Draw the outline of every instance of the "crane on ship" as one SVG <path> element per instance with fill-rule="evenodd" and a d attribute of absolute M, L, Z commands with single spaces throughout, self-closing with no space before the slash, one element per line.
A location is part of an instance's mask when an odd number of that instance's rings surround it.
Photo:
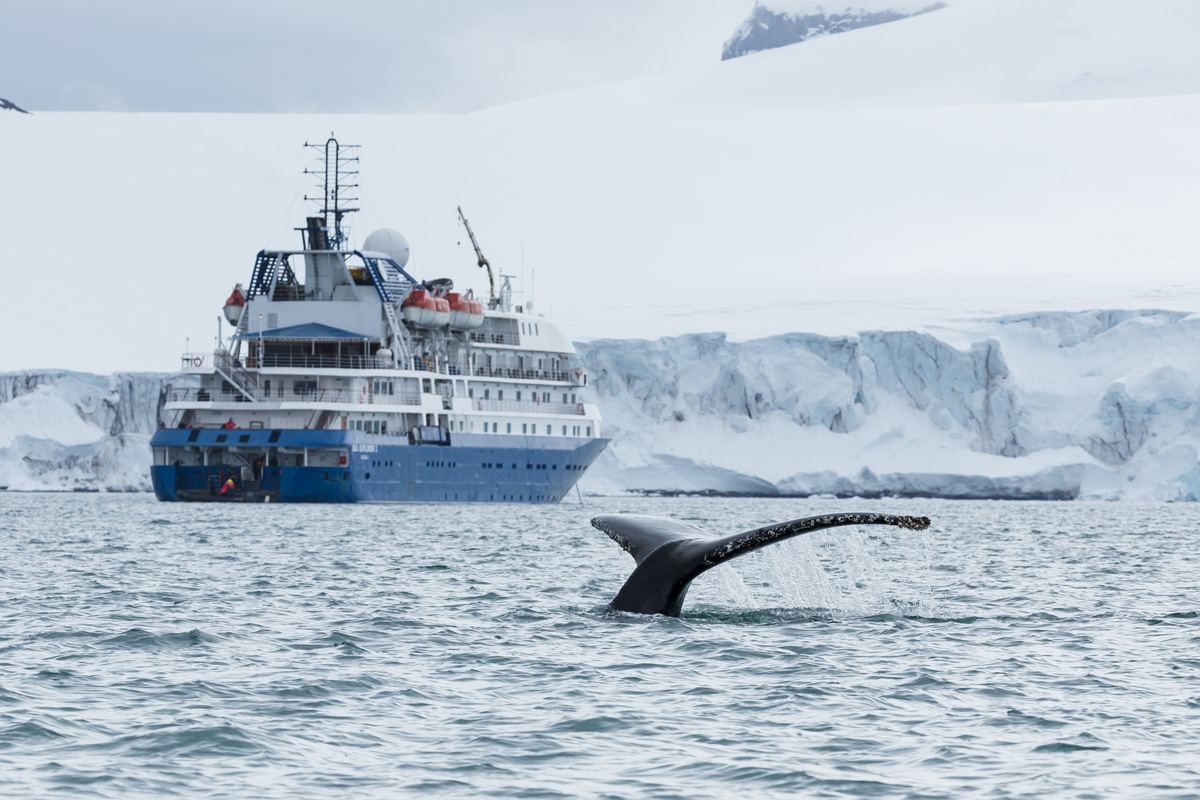
<path fill-rule="evenodd" d="M 458 215 L 467 232 L 478 259 L 478 266 L 487 269 L 489 280 L 489 308 L 496 308 L 497 302 L 495 291 L 495 285 L 493 272 L 489 262 L 484 255 L 460 206 L 457 207 Z"/>

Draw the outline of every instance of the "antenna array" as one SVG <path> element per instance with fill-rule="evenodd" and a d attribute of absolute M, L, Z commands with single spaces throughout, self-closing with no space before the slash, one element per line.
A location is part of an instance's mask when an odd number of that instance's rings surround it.
<path fill-rule="evenodd" d="M 319 212 L 324 216 L 326 234 L 330 249 L 340 250 L 348 237 L 342 225 L 342 219 L 345 214 L 358 211 L 360 209 L 344 207 L 343 203 L 355 203 L 360 198 L 352 196 L 359 187 L 355 180 L 358 174 L 357 164 L 359 160 L 357 155 L 343 154 L 343 151 L 355 151 L 360 145 L 340 145 L 332 132 L 330 138 L 323 144 L 305 143 L 305 147 L 322 150 L 322 168 L 318 170 L 305 169 L 304 174 L 318 175 L 323 192 L 323 197 L 310 197 L 306 195 L 304 199 L 322 204 Z"/>

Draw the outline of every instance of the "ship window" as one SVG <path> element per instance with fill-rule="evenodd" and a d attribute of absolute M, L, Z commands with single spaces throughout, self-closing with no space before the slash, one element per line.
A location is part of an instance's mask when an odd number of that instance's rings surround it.
<path fill-rule="evenodd" d="M 365 478 L 368 479 L 370 479 L 371 475 L 370 471 L 365 473 Z"/>
<path fill-rule="evenodd" d="M 590 437 L 592 434 L 592 427 L 588 425 L 586 435 Z"/>
<path fill-rule="evenodd" d="M 567 435 L 567 426 L 563 424 L 562 429 L 562 435 Z"/>
<path fill-rule="evenodd" d="M 268 396 L 270 396 L 271 388 L 271 380 L 265 380 L 263 384 L 265 393 Z"/>
<path fill-rule="evenodd" d="M 518 391 L 516 391 L 516 400 L 519 401 L 521 400 L 521 393 L 518 389 Z"/>
<path fill-rule="evenodd" d="M 386 421 L 382 421 L 380 425 L 380 434 L 387 434 L 387 425 Z"/>
<path fill-rule="evenodd" d="M 273 430 L 270 434 L 268 441 L 270 443 L 276 443 L 280 439 L 281 431 L 277 430 Z"/>
<path fill-rule="evenodd" d="M 549 403 L 550 401 L 550 392 L 544 392 L 543 395 L 543 402 Z"/>
<path fill-rule="evenodd" d="M 547 424 L 546 427 L 546 435 L 551 435 L 552 431 L 551 430 L 551 425 Z"/>
<path fill-rule="evenodd" d="M 535 322 L 534 327 L 535 333 L 536 335 L 540 335 L 540 331 L 539 327 Z"/>
<path fill-rule="evenodd" d="M 498 400 L 503 400 L 503 390 L 501 389 L 502 390 L 498 390 Z"/>
<path fill-rule="evenodd" d="M 531 463 L 527 463 L 527 470 L 533 468 L 533 466 Z"/>
<path fill-rule="evenodd" d="M 506 433 L 511 433 L 512 431 L 512 423 L 506 423 Z"/>
<path fill-rule="evenodd" d="M 490 389 L 485 389 L 484 392 L 484 399 L 489 399 L 490 397 Z"/>
<path fill-rule="evenodd" d="M 216 442 L 219 443 L 225 442 L 227 437 L 225 434 L 219 434 L 216 438 Z"/>
<path fill-rule="evenodd" d="M 249 434 L 244 434 L 239 436 L 239 443 L 244 443 L 248 442 L 250 438 Z"/>
<path fill-rule="evenodd" d="M 195 429 L 189 434 L 187 440 L 189 443 L 196 442 L 198 438 L 200 433 L 200 429 Z"/>
<path fill-rule="evenodd" d="M 527 424 L 523 423 L 522 426 L 522 432 L 523 434 L 527 433 Z"/>
<path fill-rule="evenodd" d="M 468 398 L 473 398 L 473 388 L 468 388 L 467 393 Z"/>
<path fill-rule="evenodd" d="M 557 465 L 555 464 L 556 465 L 552 465 L 551 468 L 553 470 L 557 470 Z"/>
<path fill-rule="evenodd" d="M 571 398 L 570 402 L 573 404 L 577 402 L 576 397 L 575 393 L 571 394 Z"/>

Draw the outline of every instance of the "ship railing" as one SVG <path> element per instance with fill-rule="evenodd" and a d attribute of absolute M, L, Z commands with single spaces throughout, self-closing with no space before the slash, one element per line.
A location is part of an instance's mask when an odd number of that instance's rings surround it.
<path fill-rule="evenodd" d="M 213 352 L 213 363 L 216 371 L 235 387 L 248 399 L 253 398 L 259 389 L 256 377 L 242 366 L 239 361 L 226 351 L 218 350 Z"/>
<path fill-rule="evenodd" d="M 530 369 L 511 367 L 492 367 L 476 366 L 471 371 L 475 377 L 496 377 L 529 380 L 543 380 L 548 381 L 578 383 L 573 371 L 548 370 L 544 369 Z"/>
<path fill-rule="evenodd" d="M 408 362 L 408 368 L 417 371 L 434 372 L 434 373 L 450 375 L 461 375 L 469 373 L 469 367 L 462 364 L 439 363 L 432 358 L 420 357 L 413 357 Z"/>
<path fill-rule="evenodd" d="M 199 370 L 205 372 L 211 371 L 213 364 L 213 352 L 188 352 L 181 355 L 181 371 L 186 372 L 194 370 Z"/>
<path fill-rule="evenodd" d="M 250 402 L 273 403 L 298 402 L 312 404 L 392 405 L 421 406 L 421 393 L 407 392 L 398 392 L 394 394 L 373 393 L 369 391 L 354 391 L 346 389 L 314 389 L 297 391 L 279 386 L 270 391 L 260 390 L 254 394 L 254 399 L 250 400 L 243 392 L 214 390 L 203 388 L 172 388 L 168 393 L 167 402 L 208 403 L 231 403 Z"/>
<path fill-rule="evenodd" d="M 355 370 L 378 369 L 393 369 L 393 364 L 391 359 L 362 355 L 342 355 L 266 354 L 260 358 L 254 353 L 246 358 L 246 365 L 250 368 L 287 368 L 310 369 L 351 369 Z"/>
<path fill-rule="evenodd" d="M 520 341 L 518 334 L 510 334 L 487 331 L 476 331 L 469 334 L 470 341 L 476 343 L 488 344 L 519 345 Z"/>
<path fill-rule="evenodd" d="M 479 411 L 565 415 L 584 415 L 585 411 L 582 403 L 539 402 L 531 400 L 472 399 L 472 404 L 475 410 Z"/>

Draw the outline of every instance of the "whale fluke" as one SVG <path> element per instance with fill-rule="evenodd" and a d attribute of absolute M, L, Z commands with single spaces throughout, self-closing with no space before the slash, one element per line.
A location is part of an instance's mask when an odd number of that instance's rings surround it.
<path fill-rule="evenodd" d="M 610 610 L 632 613 L 678 616 L 690 584 L 698 575 L 724 562 L 772 543 L 826 528 L 851 525 L 887 525 L 914 530 L 924 530 L 930 526 L 930 518 L 879 514 L 852 513 L 806 517 L 720 538 L 713 538 L 698 526 L 668 518 L 638 515 L 606 515 L 593 518 L 591 524 L 605 533 L 633 556 L 637 566 L 609 606 Z"/>

